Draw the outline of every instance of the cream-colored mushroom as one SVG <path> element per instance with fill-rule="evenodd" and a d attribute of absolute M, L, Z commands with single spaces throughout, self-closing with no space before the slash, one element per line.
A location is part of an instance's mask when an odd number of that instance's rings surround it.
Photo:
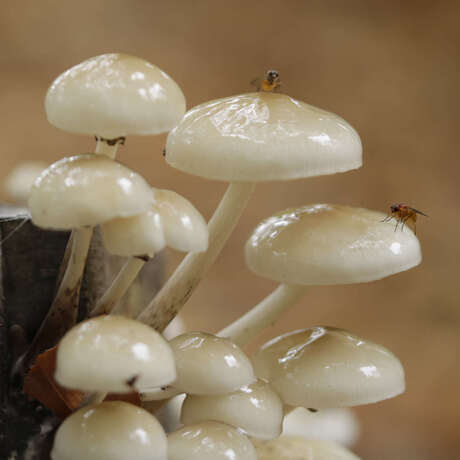
<path fill-rule="evenodd" d="M 65 387 L 94 392 L 116 392 L 120 393 L 162 386 L 170 384 L 176 377 L 174 358 L 171 348 L 161 335 L 151 328 L 134 320 L 119 316 L 109 315 L 90 319 L 78 324 L 65 335 L 59 344 L 55 377 L 58 383 Z"/>
<path fill-rule="evenodd" d="M 298 407 L 288 413 L 284 418 L 282 436 L 300 436 L 309 440 L 319 440 L 336 442 L 345 446 L 352 446 L 357 442 L 360 432 L 360 424 L 358 419 L 354 412 L 348 408 L 323 409 L 318 411 L 312 411 L 302 407 Z"/>
<path fill-rule="evenodd" d="M 177 84 L 161 69 L 138 57 L 116 53 L 111 53 L 90 58 L 64 72 L 52 84 L 48 90 L 45 101 L 45 108 L 49 122 L 60 129 L 80 134 L 95 135 L 107 142 L 99 146 L 99 150 L 105 150 L 108 155 L 115 155 L 113 148 L 119 139 L 131 134 L 142 135 L 152 135 L 170 131 L 181 119 L 185 111 L 185 98 Z"/>
<path fill-rule="evenodd" d="M 247 437 L 234 428 L 225 424 L 211 421 L 208 421 L 192 425 L 189 425 L 168 435 L 168 460 L 257 460 L 256 452 L 254 447 Z"/>
<path fill-rule="evenodd" d="M 194 108 L 187 113 L 181 122 L 168 136 L 166 148 L 166 161 L 179 170 L 206 178 L 227 181 L 231 184 L 209 223 L 209 247 L 207 253 L 188 255 L 162 289 L 138 318 L 162 331 L 186 301 L 217 257 L 236 224 L 254 188 L 254 183 L 266 180 L 288 180 L 341 172 L 361 167 L 362 146 L 356 131 L 340 117 L 291 98 L 286 95 L 261 92 L 230 97 L 206 103 Z"/>
<path fill-rule="evenodd" d="M 101 225 L 102 239 L 107 250 L 114 255 L 131 257 L 93 310 L 92 315 L 110 312 L 127 290 L 147 260 L 152 257 L 167 245 L 177 250 L 189 252 L 201 252 L 207 250 L 208 238 L 208 228 L 203 218 L 196 208 L 186 199 L 174 192 L 166 190 L 152 189 L 154 204 L 147 212 L 132 217 L 114 219 Z M 119 309 L 115 308 L 114 312 L 121 313 Z"/>
<path fill-rule="evenodd" d="M 285 210 L 274 215 L 259 224 L 247 241 L 245 252 L 247 265 L 256 274 L 282 283 L 276 290 L 246 314 L 220 332 L 219 335 L 230 338 L 236 343 L 243 345 L 276 319 L 286 308 L 295 304 L 304 294 L 308 286 L 357 283 L 373 281 L 407 270 L 419 264 L 421 260 L 421 253 L 419 241 L 412 231 L 406 227 L 401 231 L 396 231 L 393 224 L 382 221 L 386 214 L 371 210 L 339 205 L 318 204 Z"/>
<path fill-rule="evenodd" d="M 167 438 L 161 426 L 155 418 L 145 410 L 124 402 L 114 401 L 84 407 L 66 418 L 57 431 L 51 455 L 51 460 L 133 460 L 167 460 Z"/>
<path fill-rule="evenodd" d="M 333 442 L 314 440 L 307 440 L 301 437 L 283 437 L 277 439 L 265 442 L 256 443 L 256 449 L 259 460 L 352 460 L 359 460 L 359 457 L 344 447 Z"/>
<path fill-rule="evenodd" d="M 83 154 L 60 160 L 43 171 L 32 188 L 29 199 L 29 207 L 33 223 L 41 227 L 61 230 L 74 228 L 71 253 L 60 285 L 52 305 L 28 353 L 26 360 L 33 361 L 35 352 L 54 346 L 59 338 L 72 326 L 76 318 L 81 281 L 92 234 L 92 227 L 105 221 L 121 217 L 128 217 L 145 212 L 152 206 L 153 200 L 150 186 L 140 175 L 119 163 L 104 156 L 92 154 Z"/>
<path fill-rule="evenodd" d="M 328 327 L 314 327 L 285 334 L 270 341 L 263 345 L 253 358 L 254 367 L 258 377 L 268 380 L 286 404 L 314 409 L 347 407 L 372 403 L 394 397 L 404 392 L 405 388 L 404 370 L 399 360 L 388 350 L 382 346 L 364 339 L 344 330 Z"/>
<path fill-rule="evenodd" d="M 261 439 L 272 439 L 280 436 L 283 413 L 283 406 L 278 395 L 266 382 L 260 380 L 255 383 L 244 386 L 232 393 L 221 395 L 207 395 L 203 396 L 193 395 L 187 395 L 182 407 L 181 421 L 186 425 L 211 420 L 225 423 L 240 429 L 245 434 Z"/>
<path fill-rule="evenodd" d="M 177 371 L 177 378 L 173 384 L 174 388 L 186 393 L 200 395 L 229 393 L 237 390 L 241 387 L 255 382 L 255 378 L 251 362 L 241 349 L 230 341 L 210 334 L 199 332 L 187 332 L 173 339 L 169 343 L 174 353 Z"/>

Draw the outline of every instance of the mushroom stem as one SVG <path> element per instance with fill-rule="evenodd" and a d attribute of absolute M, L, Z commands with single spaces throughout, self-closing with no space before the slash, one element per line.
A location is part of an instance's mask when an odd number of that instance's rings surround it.
<path fill-rule="evenodd" d="M 115 142 L 109 142 L 105 139 L 100 137 L 96 137 L 96 143 L 95 154 L 102 154 L 107 156 L 112 159 L 115 159 L 118 147 L 121 142 L 122 144 L 124 138 L 120 138 L 113 141 Z"/>
<path fill-rule="evenodd" d="M 209 232 L 209 241 L 208 250 L 203 253 L 189 253 L 160 291 L 150 303 L 140 314 L 137 319 L 162 332 L 179 311 L 189 298 L 219 254 L 236 225 L 255 187 L 255 183 L 247 183 L 233 182 L 229 186 L 214 214 L 208 224 Z"/>
<path fill-rule="evenodd" d="M 131 257 L 125 264 L 116 277 L 110 286 L 99 300 L 94 308 L 91 312 L 90 316 L 96 316 L 101 314 L 116 313 L 122 313 L 120 308 L 117 307 L 117 304 L 126 292 L 146 262 L 138 257 Z"/>
<path fill-rule="evenodd" d="M 74 230 L 71 237 L 72 245 L 71 253 L 64 273 L 60 284 L 52 304 L 46 316 L 34 338 L 29 348 L 21 360 L 19 371 L 26 372 L 37 356 L 46 349 L 53 347 L 74 324 L 77 317 L 79 301 L 79 294 L 85 265 L 93 231 L 93 227 L 85 227 Z"/>
<path fill-rule="evenodd" d="M 84 401 L 80 406 L 80 408 L 88 405 L 92 405 L 102 403 L 108 394 L 107 392 L 93 392 L 88 395 Z"/>
<path fill-rule="evenodd" d="M 281 285 L 244 315 L 219 332 L 218 336 L 229 338 L 233 342 L 239 346 L 243 346 L 250 342 L 254 337 L 271 324 L 273 324 L 282 312 L 296 304 L 305 293 L 307 286 L 280 284 Z"/>

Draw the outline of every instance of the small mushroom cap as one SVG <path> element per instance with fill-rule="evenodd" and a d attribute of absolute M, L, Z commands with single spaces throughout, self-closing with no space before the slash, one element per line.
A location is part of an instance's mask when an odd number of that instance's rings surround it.
<path fill-rule="evenodd" d="M 65 387 L 89 391 L 105 391 L 121 393 L 163 386 L 172 382 L 176 376 L 174 358 L 171 348 L 161 335 L 151 328 L 137 321 L 120 316 L 109 315 L 93 318 L 78 324 L 67 333 L 59 344 L 57 355 L 56 380 Z"/>
<path fill-rule="evenodd" d="M 301 437 L 286 437 L 282 437 L 271 441 L 256 443 L 256 449 L 259 460 L 351 460 L 360 460 L 355 454 L 340 445 L 333 442 L 314 440 L 307 440 Z"/>
<path fill-rule="evenodd" d="M 31 161 L 29 162 L 24 162 L 20 163 L 9 173 L 4 182 L 4 189 L 9 196 L 17 203 L 26 204 L 29 197 L 31 187 L 37 178 L 48 165 L 46 163 L 35 161 Z"/>
<path fill-rule="evenodd" d="M 358 168 L 362 165 L 362 146 L 358 134 L 346 121 L 334 114 L 309 105 L 282 94 L 258 92 L 228 97 L 202 104 L 188 111 L 182 121 L 168 136 L 166 148 L 166 160 L 172 166 L 182 171 L 206 178 L 227 181 L 247 181 L 251 182 L 294 179 L 342 172 Z"/>
<path fill-rule="evenodd" d="M 211 421 L 207 421 L 185 427 L 168 435 L 168 460 L 257 460 L 256 452 L 254 447 L 247 437 L 234 428 L 224 424 Z"/>
<path fill-rule="evenodd" d="M 252 383 L 256 380 L 250 360 L 239 347 L 228 339 L 201 332 L 187 332 L 171 340 L 170 345 L 174 353 L 177 371 L 177 378 L 173 386 L 179 390 L 191 394 L 203 395 L 210 394 L 223 394 L 235 391 L 242 386 Z"/>
<path fill-rule="evenodd" d="M 173 191 L 157 189 L 154 189 L 155 209 L 161 216 L 161 220 L 164 231 L 166 242 L 168 246 L 179 251 L 188 252 L 202 252 L 206 250 L 208 246 L 208 227 L 205 220 L 196 208 L 186 199 Z"/>
<path fill-rule="evenodd" d="M 136 256 L 144 256 L 153 257 L 154 254 L 160 251 L 166 246 L 166 242 L 161 221 L 161 216 L 156 212 L 151 210 L 141 214 L 127 218 L 120 218 L 109 221 L 101 225 L 101 234 L 104 245 L 108 252 L 115 255 L 127 257 Z"/>
<path fill-rule="evenodd" d="M 360 431 L 360 425 L 357 417 L 350 408 L 324 409 L 316 412 L 312 412 L 302 407 L 297 407 L 284 417 L 282 436 L 300 436 L 306 439 L 313 440 L 319 440 L 336 442 L 346 446 L 350 446 L 356 443 L 359 437 Z"/>
<path fill-rule="evenodd" d="M 283 405 L 278 395 L 266 382 L 260 380 L 255 383 L 242 387 L 235 392 L 223 395 L 208 395 L 204 396 L 188 395 L 183 403 L 181 417 L 182 423 L 186 425 L 208 420 L 213 420 L 225 423 L 240 429 L 245 434 L 261 439 L 272 439 L 280 436 L 283 413 Z"/>
<path fill-rule="evenodd" d="M 150 209 L 153 202 L 153 196 L 149 184 L 138 174 L 121 164 L 102 155 L 90 154 L 83 154 L 59 160 L 43 171 L 32 187 L 28 203 L 33 223 L 40 227 L 66 230 L 86 226 L 93 226 L 118 217 L 127 217 L 142 213 Z"/>
<path fill-rule="evenodd" d="M 319 204 L 290 209 L 275 214 L 258 225 L 247 242 L 245 250 L 247 266 L 258 275 L 283 283 L 302 285 L 326 285 L 356 283 L 372 281 L 412 268 L 421 262 L 421 251 L 419 241 L 412 231 L 406 226 L 403 231 L 395 231 L 394 223 L 382 221 L 386 214 L 371 210 L 338 205 Z"/>
<path fill-rule="evenodd" d="M 48 90 L 45 101 L 45 108 L 49 122 L 60 129 L 76 133 L 101 136 L 110 139 L 130 134 L 151 135 L 169 131 L 181 120 L 185 111 L 185 98 L 179 87 L 167 74 L 157 67 L 140 58 L 123 54 L 112 53 L 93 57 L 67 70 L 54 81 Z"/>
<path fill-rule="evenodd" d="M 268 342 L 254 355 L 253 362 L 257 377 L 268 380 L 286 404 L 314 409 L 353 406 L 376 402 L 396 396 L 404 392 L 405 388 L 404 370 L 399 360 L 386 348 L 356 336 L 347 331 L 329 327 L 313 327 L 284 334 Z"/>
<path fill-rule="evenodd" d="M 132 460 L 167 460 L 167 438 L 159 422 L 145 410 L 124 402 L 114 401 L 84 407 L 66 418 L 57 431 L 51 455 L 51 460 Z"/>

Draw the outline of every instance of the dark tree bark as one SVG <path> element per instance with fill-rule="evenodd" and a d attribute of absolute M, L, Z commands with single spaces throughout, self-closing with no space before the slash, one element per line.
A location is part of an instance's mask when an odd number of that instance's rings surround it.
<path fill-rule="evenodd" d="M 11 370 L 17 359 L 31 342 L 47 313 L 54 296 L 62 262 L 70 233 L 42 230 L 33 225 L 27 215 L 5 215 L 5 210 L 0 208 L 0 415 L 0 460 L 48 460 L 53 437 L 59 421 L 46 407 L 24 395 L 22 388 L 23 382 L 21 378 L 11 379 Z M 101 244 L 100 233 L 96 231 L 92 241 L 84 276 L 80 297 L 78 320 L 84 319 L 124 263 L 123 259 L 108 255 Z M 144 266 L 138 281 L 128 292 L 122 301 L 139 310 L 139 304 L 145 305 L 159 288 L 163 280 L 162 255 Z"/>

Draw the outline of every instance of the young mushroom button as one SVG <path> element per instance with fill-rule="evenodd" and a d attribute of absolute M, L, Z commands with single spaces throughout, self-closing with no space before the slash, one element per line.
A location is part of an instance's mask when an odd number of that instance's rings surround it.
<path fill-rule="evenodd" d="M 139 318 L 159 330 L 163 329 L 187 300 L 218 255 L 231 233 L 244 209 L 256 182 L 271 180 L 289 180 L 342 172 L 361 167 L 362 161 L 362 148 L 359 136 L 349 124 L 336 115 L 314 107 L 281 94 L 259 92 L 229 97 L 203 104 L 189 111 L 178 126 L 169 133 L 166 148 L 166 161 L 172 166 L 182 171 L 202 177 L 230 182 L 228 189 L 209 223 L 209 250 L 203 255 L 188 255 L 164 287 Z"/>
<path fill-rule="evenodd" d="M 161 335 L 151 328 L 134 320 L 118 316 L 100 316 L 80 323 L 68 332 L 61 341 L 58 348 L 55 378 L 58 383 L 69 388 L 95 392 L 114 392 L 123 393 L 166 385 L 174 381 L 176 374 L 174 358 L 171 348 Z"/>
<path fill-rule="evenodd" d="M 145 410 L 124 402 L 114 401 L 84 407 L 70 415 L 60 426 L 55 436 L 53 448 L 51 452 L 51 460 L 58 460 L 167 460 L 167 438 L 161 426 L 155 418 Z"/>
<path fill-rule="evenodd" d="M 245 252 L 247 265 L 256 274 L 282 283 L 276 290 L 245 315 L 219 333 L 219 335 L 230 338 L 240 345 L 245 344 L 277 318 L 286 308 L 291 306 L 303 296 L 307 286 L 358 283 L 376 280 L 407 270 L 419 264 L 421 260 L 421 253 L 419 241 L 412 231 L 406 227 L 401 231 L 394 232 L 394 225 L 382 221 L 385 214 L 371 210 L 338 205 L 316 204 L 282 211 L 263 221 L 253 232 L 246 244 Z"/>
<path fill-rule="evenodd" d="M 225 424 L 210 421 L 200 423 L 186 426 L 179 430 L 168 435 L 168 460 L 257 460 L 256 452 L 254 447 L 247 437 L 234 428 Z"/>
<path fill-rule="evenodd" d="M 253 359 L 256 373 L 258 377 L 268 380 L 281 397 L 285 404 L 315 409 L 344 407 L 368 404 L 394 397 L 404 392 L 405 387 L 404 370 L 399 360 L 386 348 L 356 336 L 346 331 L 328 327 L 316 327 L 309 329 L 295 331 L 278 337 L 264 344 Z"/>
<path fill-rule="evenodd" d="M 118 139 L 130 134 L 151 135 L 169 131 L 179 122 L 185 111 L 185 98 L 177 84 L 162 70 L 146 61 L 137 57 L 124 54 L 112 53 L 93 57 L 67 70 L 54 81 L 48 90 L 45 101 L 46 114 L 50 123 L 63 130 L 81 134 L 95 135 L 113 143 Z"/>

